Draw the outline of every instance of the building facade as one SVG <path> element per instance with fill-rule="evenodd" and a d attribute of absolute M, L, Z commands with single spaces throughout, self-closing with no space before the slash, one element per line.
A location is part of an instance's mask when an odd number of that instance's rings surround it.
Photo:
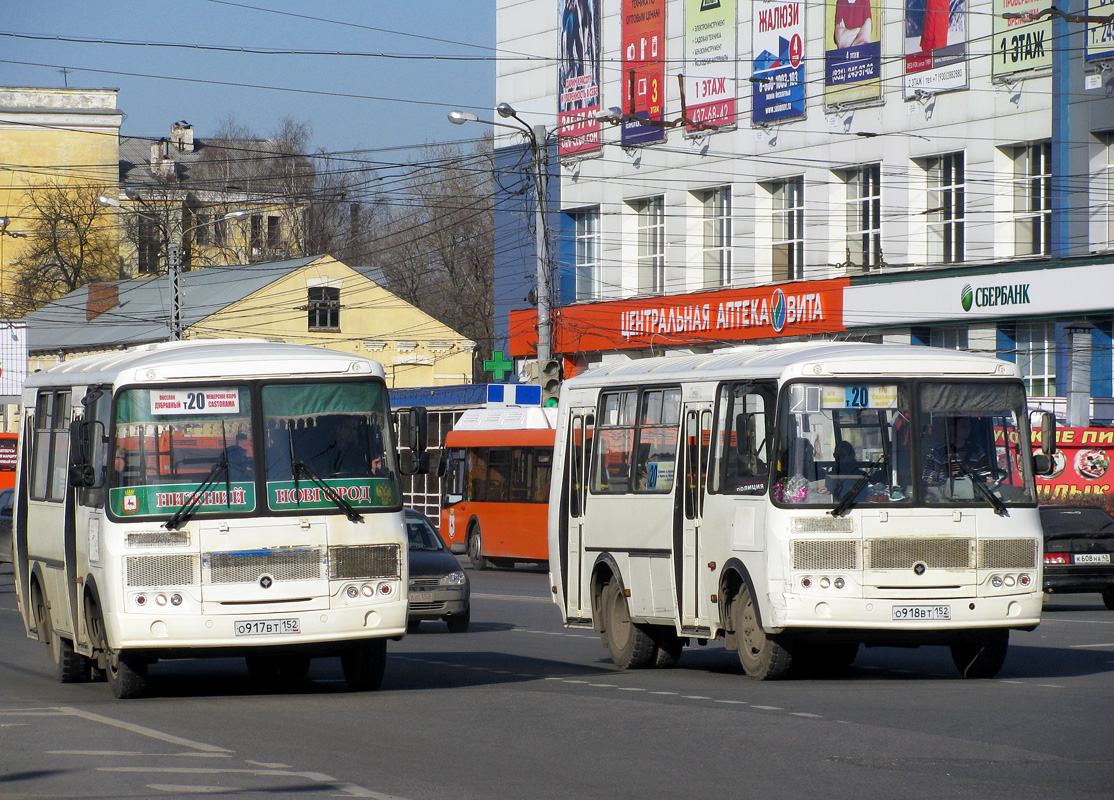
<path fill-rule="evenodd" d="M 820 3 L 715 0 L 499 0 L 497 20 L 499 52 L 496 100 L 511 104 L 524 120 L 550 129 L 555 344 L 570 370 L 614 359 L 715 349 L 734 342 L 817 336 L 896 341 L 982 351 L 1020 362 L 1030 392 L 1067 413 L 1072 393 L 1092 418 L 1110 419 L 1113 304 L 1111 178 L 1114 173 L 1114 80 L 1110 25 L 1085 24 L 1047 13 L 1040 2 L 906 0 L 895 7 L 875 0 L 830 0 Z M 529 357 L 536 334 L 531 310 L 513 311 L 507 332 L 514 355 Z M 497 263 L 497 296 L 518 297 L 519 273 Z M 496 151 L 510 164 L 522 142 L 496 129 Z M 1067 12 L 1089 13 L 1083 0 L 1074 0 Z"/>

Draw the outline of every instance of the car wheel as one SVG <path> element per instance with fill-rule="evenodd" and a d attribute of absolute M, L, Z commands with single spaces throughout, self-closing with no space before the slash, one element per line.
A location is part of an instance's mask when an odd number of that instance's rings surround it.
<path fill-rule="evenodd" d="M 349 689 L 353 691 L 375 691 L 380 687 L 385 673 L 386 653 L 386 641 L 382 639 L 372 639 L 355 642 L 341 657 L 342 670 Z"/>
<path fill-rule="evenodd" d="M 464 633 L 468 630 L 470 622 L 470 609 L 461 614 L 447 617 L 445 619 L 450 633 Z"/>
<path fill-rule="evenodd" d="M 951 652 L 954 664 L 963 677 L 974 679 L 990 679 L 999 673 L 1008 652 L 1009 629 L 990 629 L 979 631 L 967 631 L 951 644 Z"/>
<path fill-rule="evenodd" d="M 785 677 L 792 665 L 792 654 L 784 645 L 766 635 L 759 623 L 752 596 L 745 582 L 738 591 L 730 607 L 730 614 L 734 626 L 738 656 L 744 672 L 750 677 L 757 680 L 775 680 Z"/>
<path fill-rule="evenodd" d="M 407 633 L 414 633 L 418 631 L 420 627 L 421 620 L 417 619 L 412 619 L 407 621 Z"/>
<path fill-rule="evenodd" d="M 473 566 L 477 570 L 485 570 L 488 566 L 487 561 L 483 554 L 482 541 L 482 535 L 480 526 L 478 523 L 473 526 L 469 532 L 467 550 L 468 554 Z"/>
<path fill-rule="evenodd" d="M 1114 610 L 1114 588 L 1109 588 L 1102 591 L 1102 597 L 1105 607 L 1110 610 Z"/>
<path fill-rule="evenodd" d="M 653 663 L 655 656 L 655 642 L 646 627 L 631 620 L 626 600 L 616 579 L 612 579 L 603 588 L 605 619 L 607 627 L 607 645 L 616 666 L 625 669 L 639 669 L 648 667 Z"/>

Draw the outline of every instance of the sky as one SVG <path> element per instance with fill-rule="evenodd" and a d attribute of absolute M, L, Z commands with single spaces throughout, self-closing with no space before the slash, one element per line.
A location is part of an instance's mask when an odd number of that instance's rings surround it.
<path fill-rule="evenodd" d="M 229 118 L 263 137 L 273 134 L 285 117 L 311 126 L 313 148 L 336 152 L 390 149 L 479 138 L 477 126 L 453 126 L 446 118 L 455 108 L 488 117 L 494 104 L 495 0 L 148 0 L 4 0 L 0 26 L 0 85 L 30 87 L 119 88 L 116 107 L 125 113 L 122 133 L 135 136 L 168 137 L 173 122 L 187 120 L 198 138 L 210 137 Z M 264 53 L 236 52 L 236 48 L 276 51 Z"/>

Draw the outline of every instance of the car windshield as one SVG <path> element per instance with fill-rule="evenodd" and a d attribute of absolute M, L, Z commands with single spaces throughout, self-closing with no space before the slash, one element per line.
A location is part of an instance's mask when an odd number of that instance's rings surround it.
<path fill-rule="evenodd" d="M 443 549 L 440 538 L 436 532 L 425 519 L 407 513 L 406 518 L 410 551 L 437 551 Z"/>
<path fill-rule="evenodd" d="M 1013 383 L 950 383 L 896 381 L 841 383 L 790 383 L 779 406 L 779 434 L 772 488 L 774 502 L 789 504 L 833 505 L 835 514 L 856 505 L 913 503 L 942 504 L 985 504 L 1002 514 L 1008 504 L 1033 504 L 1035 495 L 1023 443 L 1021 386 Z"/>

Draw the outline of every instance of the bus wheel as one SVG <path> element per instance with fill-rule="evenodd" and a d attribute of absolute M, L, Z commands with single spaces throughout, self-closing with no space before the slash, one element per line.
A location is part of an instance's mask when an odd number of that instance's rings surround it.
<path fill-rule="evenodd" d="M 147 691 L 147 663 L 135 660 L 114 651 L 107 651 L 107 680 L 114 696 L 118 699 L 129 699 L 142 696 Z"/>
<path fill-rule="evenodd" d="M 675 666 L 681 655 L 684 645 L 683 640 L 679 637 L 674 629 L 664 626 L 659 626 L 655 631 L 655 645 L 654 666 L 658 668 L 669 668 Z"/>
<path fill-rule="evenodd" d="M 767 637 L 759 624 L 752 597 L 745 583 L 740 588 L 732 603 L 730 612 L 735 631 L 739 659 L 745 673 L 750 677 L 757 680 L 775 680 L 784 677 L 792 664 L 792 656 L 789 650 L 777 641 Z"/>
<path fill-rule="evenodd" d="M 379 689 L 384 676 L 386 661 L 386 641 L 382 639 L 372 639 L 353 643 L 350 649 L 341 656 L 342 670 L 349 689 L 356 691 L 373 691 Z"/>
<path fill-rule="evenodd" d="M 992 678 L 1000 671 L 1008 651 L 1009 629 L 990 629 L 990 630 L 966 632 L 951 644 L 951 656 L 956 667 L 965 678 L 982 679 Z"/>
<path fill-rule="evenodd" d="M 74 651 L 72 640 L 59 636 L 54 630 L 41 588 L 36 587 L 33 591 L 36 618 L 40 639 L 45 642 L 52 665 L 52 673 L 55 679 L 62 683 L 74 683 L 88 681 L 90 676 L 90 665 L 88 659 Z"/>
<path fill-rule="evenodd" d="M 486 569 L 488 565 L 486 559 L 483 555 L 482 542 L 482 537 L 480 525 L 478 523 L 471 528 L 468 537 L 467 552 L 474 568 L 477 570 L 482 570 Z"/>
<path fill-rule="evenodd" d="M 632 622 L 626 601 L 616 580 L 611 580 L 603 587 L 603 601 L 607 631 L 607 643 L 614 663 L 619 667 L 625 669 L 639 669 L 649 667 L 655 660 L 655 645 L 654 640 L 643 625 Z"/>

